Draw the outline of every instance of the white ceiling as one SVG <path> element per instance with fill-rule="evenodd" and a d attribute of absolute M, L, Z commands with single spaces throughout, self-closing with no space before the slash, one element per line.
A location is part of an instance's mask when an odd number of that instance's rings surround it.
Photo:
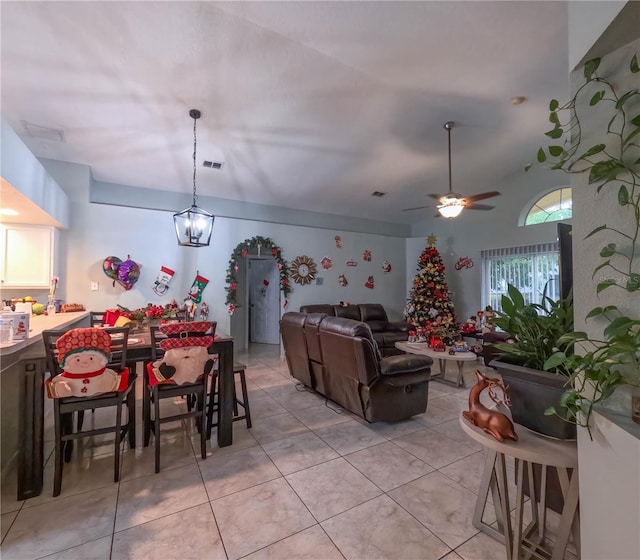
<path fill-rule="evenodd" d="M 447 192 L 447 136 L 442 124 L 452 119 L 453 189 L 465 195 L 519 187 L 517 177 L 543 140 L 549 98 L 566 96 L 568 87 L 567 2 L 1 2 L 2 114 L 36 156 L 89 165 L 95 180 L 190 193 L 192 186 L 192 123 L 187 111 L 196 107 L 204 114 L 198 122 L 198 194 L 223 198 L 411 224 L 425 217 L 421 212 L 399 212 L 403 208 L 429 204 L 426 194 Z M 28 137 L 20 121 L 64 130 L 65 143 Z M 200 167 L 203 159 L 225 161 L 221 172 Z M 511 96 L 527 96 L 525 105 L 511 106 Z M 369 195 L 375 190 L 390 193 L 380 200 Z"/>

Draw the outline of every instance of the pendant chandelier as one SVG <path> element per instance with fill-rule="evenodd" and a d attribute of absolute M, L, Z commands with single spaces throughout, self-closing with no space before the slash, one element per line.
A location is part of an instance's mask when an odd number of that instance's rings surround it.
<path fill-rule="evenodd" d="M 196 181 L 196 122 L 202 116 L 199 110 L 193 109 L 189 111 L 189 115 L 193 120 L 194 143 L 193 148 L 193 201 L 191 207 L 184 210 L 173 215 L 174 223 L 179 246 L 201 247 L 209 245 L 215 216 L 197 206 Z"/>

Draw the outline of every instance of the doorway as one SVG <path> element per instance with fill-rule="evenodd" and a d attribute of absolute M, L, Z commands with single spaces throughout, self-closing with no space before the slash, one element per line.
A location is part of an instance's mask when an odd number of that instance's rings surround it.
<path fill-rule="evenodd" d="M 275 258 L 271 257 L 247 257 L 247 298 L 248 318 L 247 323 L 248 331 L 246 340 L 250 343 L 279 344 L 280 340 L 279 331 L 280 309 L 280 288 L 279 281 L 280 275 Z"/>

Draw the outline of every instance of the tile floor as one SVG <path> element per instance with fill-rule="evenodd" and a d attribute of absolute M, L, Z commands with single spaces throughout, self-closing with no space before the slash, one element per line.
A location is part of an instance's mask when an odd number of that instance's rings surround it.
<path fill-rule="evenodd" d="M 467 390 L 430 382 L 428 412 L 403 422 L 369 424 L 295 384 L 275 346 L 256 345 L 241 360 L 246 363 L 253 428 L 247 431 L 244 422 L 234 423 L 234 445 L 221 449 L 213 444 L 205 461 L 200 458 L 197 433 L 186 423 L 169 424 L 162 432 L 162 472 L 154 475 L 153 448 L 125 449 L 121 482 L 112 483 L 113 450 L 107 436 L 86 441 L 76 449 L 72 463 L 65 465 L 61 496 L 52 498 L 53 469 L 51 431 L 47 429 L 45 489 L 41 496 L 24 502 L 15 501 L 15 485 L 5 480 L 2 489 L 2 560 L 19 559 L 214 559 L 441 559 L 488 560 L 505 558 L 504 546 L 472 527 L 471 520 L 483 466 L 483 451 L 459 429 L 458 415 L 466 406 Z M 464 364 L 468 386 L 474 382 L 473 370 L 478 364 Z M 182 402 L 163 402 L 164 407 L 182 407 Z M 92 421 L 100 422 L 99 410 Z"/>

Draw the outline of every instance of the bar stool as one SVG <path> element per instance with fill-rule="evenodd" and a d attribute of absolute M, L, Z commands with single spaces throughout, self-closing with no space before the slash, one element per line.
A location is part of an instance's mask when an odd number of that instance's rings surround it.
<path fill-rule="evenodd" d="M 242 396 L 242 400 L 238 399 L 236 393 L 236 387 L 234 382 L 234 414 L 233 422 L 245 420 L 247 428 L 251 429 L 252 425 L 249 403 L 245 372 L 246 368 L 245 364 L 238 362 L 234 362 L 233 368 L 234 380 L 236 375 L 240 378 Z M 213 413 L 218 410 L 218 403 L 216 399 L 218 395 L 217 385 L 218 383 L 218 374 L 214 371 L 212 375 L 210 394 L 208 405 L 208 412 L 207 416 L 208 422 L 208 437 L 210 437 L 211 429 L 219 424 L 213 421 Z M 238 408 L 238 404 L 243 408 L 244 414 L 239 416 Z"/>

